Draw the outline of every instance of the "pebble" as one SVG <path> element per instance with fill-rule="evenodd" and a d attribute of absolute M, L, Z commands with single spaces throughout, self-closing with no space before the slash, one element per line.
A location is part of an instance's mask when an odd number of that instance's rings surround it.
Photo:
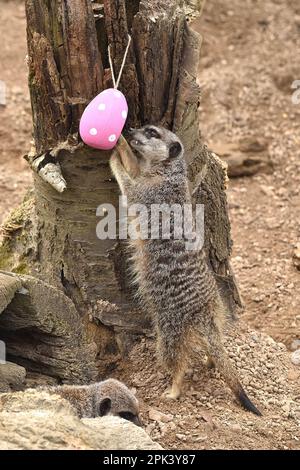
<path fill-rule="evenodd" d="M 173 422 L 169 422 L 171 423 L 167 423 L 169 424 L 167 425 L 170 430 L 174 431 L 176 428 L 176 424 Z"/>
<path fill-rule="evenodd" d="M 150 420 L 160 422 L 167 423 L 173 420 L 173 416 L 172 415 L 163 413 L 155 409 L 151 409 L 149 412 L 149 418 Z"/>
<path fill-rule="evenodd" d="M 290 346 L 290 349 L 293 351 L 297 351 L 295 350 L 300 349 L 300 339 L 296 339 L 294 340 L 293 340 Z"/>
<path fill-rule="evenodd" d="M 299 366 L 300 366 L 300 349 L 299 349 L 295 351 L 291 354 L 291 361 L 294 365 Z"/>
<path fill-rule="evenodd" d="M 266 362 L 266 367 L 269 369 L 274 369 L 275 367 L 275 365 L 269 362 L 267 364 Z"/>
<path fill-rule="evenodd" d="M 288 380 L 295 381 L 299 379 L 299 372 L 292 370 L 291 369 L 288 373 Z"/>
<path fill-rule="evenodd" d="M 196 442 L 202 442 L 206 440 L 207 440 L 208 436 L 200 436 L 196 437 L 193 437 L 193 441 Z"/>
<path fill-rule="evenodd" d="M 233 425 L 229 425 L 230 429 L 233 431 L 238 432 L 242 431 L 242 427 L 238 424 L 231 424 Z"/>

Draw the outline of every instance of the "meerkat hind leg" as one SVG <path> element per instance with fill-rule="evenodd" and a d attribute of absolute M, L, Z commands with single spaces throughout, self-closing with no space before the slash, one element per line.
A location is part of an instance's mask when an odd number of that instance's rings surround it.
<path fill-rule="evenodd" d="M 209 369 L 215 369 L 216 366 L 214 361 L 212 357 L 208 355 L 207 358 L 206 363 L 206 367 Z"/>
<path fill-rule="evenodd" d="M 183 381 L 184 379 L 185 373 L 188 367 L 188 362 L 189 354 L 188 350 L 184 347 L 180 347 L 177 351 L 175 355 L 175 360 L 172 360 L 171 364 L 167 364 L 172 377 L 172 384 L 170 388 L 165 392 L 164 396 L 168 399 L 174 400 L 178 399 L 181 394 Z"/>
<path fill-rule="evenodd" d="M 172 380 L 172 385 L 164 394 L 164 395 L 167 399 L 174 400 L 178 399 L 181 395 L 182 385 L 185 373 L 185 368 L 180 368 L 180 370 L 177 370 L 174 374 Z"/>

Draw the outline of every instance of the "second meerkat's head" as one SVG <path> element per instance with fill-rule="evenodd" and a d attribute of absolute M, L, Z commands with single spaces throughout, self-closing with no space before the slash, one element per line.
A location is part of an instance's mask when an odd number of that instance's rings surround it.
<path fill-rule="evenodd" d="M 95 392 L 94 398 L 95 416 L 104 416 L 109 415 L 118 416 L 132 422 L 138 426 L 143 426 L 139 417 L 139 404 L 137 399 L 133 393 L 128 388 L 125 384 L 114 379 L 108 379 L 93 385 Z"/>
<path fill-rule="evenodd" d="M 183 146 L 179 138 L 172 132 L 164 128 L 151 125 L 147 125 L 139 129 L 131 129 L 129 132 L 129 144 L 137 158 L 140 171 L 140 174 L 146 173 L 155 167 L 167 167 L 173 162 L 183 157 Z"/>

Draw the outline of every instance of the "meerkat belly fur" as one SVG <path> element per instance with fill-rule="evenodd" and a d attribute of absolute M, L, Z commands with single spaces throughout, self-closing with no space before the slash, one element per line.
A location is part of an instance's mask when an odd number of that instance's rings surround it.
<path fill-rule="evenodd" d="M 174 237 L 174 219 L 170 225 L 170 239 L 165 239 L 161 236 L 156 239 L 131 239 L 129 243 L 133 252 L 133 272 L 143 306 L 151 313 L 156 330 L 158 357 L 160 361 L 172 375 L 172 385 L 166 397 L 175 399 L 179 397 L 185 372 L 195 352 L 201 350 L 207 354 L 209 367 L 216 366 L 228 385 L 244 408 L 258 415 L 261 414 L 247 396 L 229 359 L 222 343 L 224 329 L 226 321 L 226 311 L 218 291 L 214 276 L 208 267 L 203 249 L 187 250 L 186 240 Z M 190 203 L 190 194 L 188 186 L 187 172 L 182 143 L 175 134 L 163 128 L 152 126 L 130 131 L 129 147 L 124 145 L 112 155 L 110 165 L 122 192 L 127 198 L 128 206 L 135 204 L 143 204 L 147 209 L 147 215 L 150 220 L 150 226 L 158 222 L 151 219 L 151 205 L 155 204 L 182 205 Z"/>

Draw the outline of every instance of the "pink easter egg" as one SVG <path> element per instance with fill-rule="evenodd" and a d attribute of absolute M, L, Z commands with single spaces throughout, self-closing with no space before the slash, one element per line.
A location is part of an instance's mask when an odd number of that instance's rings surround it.
<path fill-rule="evenodd" d="M 79 129 L 81 137 L 85 144 L 94 148 L 105 150 L 110 150 L 115 146 L 121 134 L 127 118 L 128 112 L 128 106 L 124 95 L 117 89 L 110 88 L 105 90 L 98 95 L 88 104 L 81 117 Z"/>

